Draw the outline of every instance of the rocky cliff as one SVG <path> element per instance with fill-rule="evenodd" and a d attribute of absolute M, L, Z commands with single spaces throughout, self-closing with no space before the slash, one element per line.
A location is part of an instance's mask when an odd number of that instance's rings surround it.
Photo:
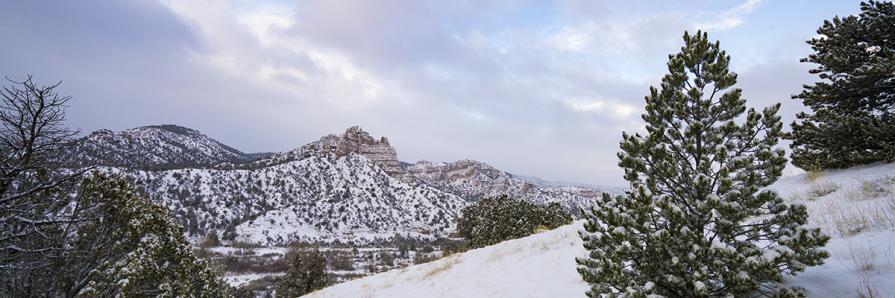
<path fill-rule="evenodd" d="M 315 149 L 323 153 L 333 153 L 338 157 L 346 156 L 351 153 L 359 154 L 366 157 L 390 175 L 398 175 L 404 172 L 399 161 L 398 162 L 396 151 L 389 143 L 386 137 L 382 137 L 378 140 L 374 139 L 371 135 L 358 126 L 348 128 L 341 136 L 330 135 L 323 137 L 318 141 L 309 145 L 316 147 Z"/>

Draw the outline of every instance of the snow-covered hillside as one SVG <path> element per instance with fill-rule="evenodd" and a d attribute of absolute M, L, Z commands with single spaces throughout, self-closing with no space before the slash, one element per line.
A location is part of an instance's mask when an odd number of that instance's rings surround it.
<path fill-rule="evenodd" d="M 256 155 L 246 154 L 219 142 L 194 129 L 173 125 L 154 125 L 134 128 L 118 132 L 113 132 L 109 130 L 98 130 L 76 141 L 74 147 L 64 153 L 60 158 L 65 165 L 76 167 L 96 165 L 148 169 L 164 169 L 194 167 L 206 167 L 225 162 L 244 162 L 254 159 Z"/>
<path fill-rule="evenodd" d="M 130 179 L 139 190 L 154 201 L 164 204 L 192 236 L 200 236 L 212 231 L 219 233 L 226 240 L 238 240 L 263 245 L 283 245 L 295 240 L 364 244 L 401 236 L 410 238 L 432 240 L 449 234 L 462 207 L 481 197 L 508 194 L 538 203 L 558 202 L 574 212 L 586 206 L 604 191 L 600 188 L 580 185 L 567 186 L 526 181 L 480 162 L 468 160 L 451 163 L 434 163 L 422 162 L 406 167 L 398 159 L 396 151 L 385 137 L 375 138 L 359 127 L 351 127 L 341 134 L 331 134 L 287 152 L 263 155 L 244 154 L 193 129 L 172 125 L 142 127 L 116 132 L 101 130 L 79 140 L 76 145 L 59 158 L 70 167 L 98 165 L 107 172 L 120 174 Z"/>
<path fill-rule="evenodd" d="M 496 196 L 505 194 L 539 204 L 557 202 L 577 215 L 580 210 L 589 208 L 604 192 L 615 193 L 622 193 L 618 188 L 602 187 L 590 185 L 550 182 L 533 177 L 517 176 L 495 168 L 487 164 L 473 160 L 461 160 L 454 162 L 434 162 L 422 161 L 406 166 L 406 174 L 414 179 L 422 181 L 437 188 L 460 196 L 469 201 L 476 201 L 484 197 Z"/>
<path fill-rule="evenodd" d="M 104 170 L 128 177 L 144 192 L 166 205 L 171 213 L 191 232 L 201 235 L 211 230 L 225 231 L 225 237 L 265 245 L 284 245 L 294 240 L 332 242 L 338 240 L 342 242 L 368 243 L 379 239 L 391 238 L 397 233 L 420 237 L 446 236 L 452 229 L 459 210 L 466 204 L 464 200 L 426 185 L 403 182 L 389 175 L 363 156 L 354 153 L 343 157 L 327 156 L 316 156 L 263 168 L 247 170 L 182 169 L 163 171 L 150 171 L 109 168 Z"/>
<path fill-rule="evenodd" d="M 308 295 L 308 297 L 492 297 L 581 297 L 588 288 L 576 272 L 574 258 L 586 254 L 577 233 L 583 224 L 579 222 L 550 231 L 446 257 L 432 262 L 394 270 L 336 285 Z"/>
<path fill-rule="evenodd" d="M 833 237 L 826 248 L 831 254 L 825 265 L 811 268 L 788 281 L 789 284 L 806 288 L 810 297 L 858 297 L 863 294 L 867 297 L 895 297 L 895 223 L 895 164 L 879 164 L 817 174 L 807 174 L 785 177 L 771 187 L 793 202 L 807 204 L 811 217 L 811 224 L 821 227 Z M 577 274 L 574 258 L 586 254 L 577 233 L 582 223 L 578 222 L 554 230 L 447 257 L 433 262 L 391 271 L 344 283 L 310 294 L 309 297 L 582 297 L 588 287 Z"/>

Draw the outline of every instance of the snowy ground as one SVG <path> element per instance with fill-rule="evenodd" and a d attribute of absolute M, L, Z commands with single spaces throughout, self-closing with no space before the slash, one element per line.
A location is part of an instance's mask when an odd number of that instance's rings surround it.
<path fill-rule="evenodd" d="M 246 274 L 225 275 L 224 278 L 225 281 L 232 286 L 239 287 L 248 283 L 252 281 L 260 279 L 269 276 L 280 276 L 285 274 L 283 273 L 248 273 Z"/>
<path fill-rule="evenodd" d="M 318 292 L 313 293 L 308 297 L 569 297 L 582 296 L 588 287 L 580 278 L 575 270 L 574 258 L 585 253 L 576 232 L 582 225 L 578 223 L 525 238 L 508 241 L 497 245 L 474 250 L 461 254 L 452 255 L 430 263 L 411 266 L 336 285 Z"/>
<path fill-rule="evenodd" d="M 827 248 L 832 255 L 825 265 L 811 268 L 790 280 L 789 284 L 805 287 L 811 297 L 885 297 L 895 297 L 895 206 L 895 164 L 882 164 L 816 174 L 805 173 L 783 178 L 772 187 L 789 200 L 807 205 L 811 214 L 811 224 L 822 228 L 833 237 Z M 347 282 L 313 293 L 308 297 L 583 297 L 588 287 L 576 272 L 574 258 L 586 254 L 576 232 L 582 227 L 580 222 L 558 229 L 447 257 L 433 262 L 391 271 Z"/>
<path fill-rule="evenodd" d="M 209 251 L 220 254 L 225 255 L 244 254 L 250 251 L 254 255 L 277 255 L 281 256 L 284 255 L 288 252 L 288 248 L 284 247 L 267 247 L 245 248 L 241 248 L 225 246 L 220 246 L 218 247 L 214 247 L 208 248 Z"/>
<path fill-rule="evenodd" d="M 809 221 L 812 225 L 820 227 L 833 237 L 826 249 L 832 254 L 823 266 L 810 268 L 793 279 L 790 283 L 807 289 L 810 297 L 895 297 L 895 163 L 854 167 L 849 169 L 829 171 L 815 175 L 809 173 L 785 177 L 771 187 L 792 202 L 804 204 L 808 207 L 810 215 Z"/>

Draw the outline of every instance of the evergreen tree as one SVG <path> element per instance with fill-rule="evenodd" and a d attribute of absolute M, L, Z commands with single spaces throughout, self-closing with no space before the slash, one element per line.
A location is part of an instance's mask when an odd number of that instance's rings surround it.
<path fill-rule="evenodd" d="M 469 247 L 477 248 L 495 244 L 507 240 L 521 238 L 533 234 L 537 228 L 553 229 L 571 222 L 572 218 L 570 214 L 558 204 L 552 203 L 546 206 L 539 206 L 527 201 L 515 199 L 502 194 L 502 196 L 485 198 L 461 210 L 461 216 L 458 220 L 457 230 L 459 235 L 467 239 Z"/>
<path fill-rule="evenodd" d="M 816 31 L 820 36 L 807 41 L 815 52 L 800 61 L 819 65 L 810 72 L 819 75 L 821 81 L 805 86 L 803 92 L 793 97 L 802 101 L 813 112 L 797 114 L 798 120 L 792 124 L 792 163 L 804 169 L 840 168 L 880 161 L 895 161 L 895 4 L 888 2 L 871 1 L 861 4 L 860 15 L 842 18 L 836 17 L 831 22 L 827 21 Z"/>
<path fill-rule="evenodd" d="M 728 70 L 730 58 L 720 47 L 718 42 L 710 43 L 706 33 L 698 32 L 694 35 L 684 34 L 685 45 L 678 54 L 669 56 L 668 68 L 670 73 L 662 79 L 661 90 L 652 86 L 646 100 L 646 135 L 623 133 L 619 163 L 631 188 L 625 195 L 614 197 L 607 195 L 591 210 L 581 236 L 589 253 L 587 257 L 577 259 L 579 274 L 593 287 L 586 293 L 592 297 L 610 296 L 641 297 L 656 295 L 673 297 L 746 296 L 754 293 L 773 294 L 774 283 L 782 282 L 785 274 L 794 274 L 814 265 L 822 264 L 828 253 L 820 249 L 829 239 L 817 229 L 805 228 L 808 213 L 803 205 L 787 205 L 775 192 L 763 189 L 779 178 L 786 163 L 784 150 L 772 149 L 779 141 L 782 125 L 777 112 L 780 104 L 758 111 L 746 108 L 740 89 L 732 88 L 738 76 Z M 775 293 L 792 295 L 799 292 L 784 288 Z"/>
<path fill-rule="evenodd" d="M 298 297 L 328 286 L 330 282 L 329 277 L 326 271 L 327 266 L 325 257 L 316 247 L 312 249 L 300 247 L 292 247 L 286 257 L 290 264 L 290 266 L 285 275 L 278 281 L 276 293 L 278 297 Z"/>
<path fill-rule="evenodd" d="M 76 227 L 76 237 L 71 244 L 79 254 L 67 255 L 62 258 L 67 266 L 60 266 L 59 270 L 65 272 L 58 279 L 60 289 L 66 289 L 65 296 L 112 297 L 224 297 L 231 294 L 231 288 L 211 270 L 208 264 L 194 255 L 189 244 L 184 237 L 182 227 L 168 215 L 166 209 L 137 196 L 123 179 L 97 174 L 84 181 L 80 195 L 85 206 L 96 206 L 94 210 L 82 210 L 92 219 Z"/>

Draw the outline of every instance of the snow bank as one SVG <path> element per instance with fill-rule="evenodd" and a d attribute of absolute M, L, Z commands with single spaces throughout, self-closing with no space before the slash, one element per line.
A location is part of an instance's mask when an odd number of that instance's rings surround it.
<path fill-rule="evenodd" d="M 579 222 L 550 231 L 451 256 L 428 263 L 398 269 L 336 285 L 311 294 L 307 297 L 573 297 L 582 296 L 589 286 L 577 274 L 574 258 L 586 254 L 581 241 L 576 234 L 583 224 Z"/>

